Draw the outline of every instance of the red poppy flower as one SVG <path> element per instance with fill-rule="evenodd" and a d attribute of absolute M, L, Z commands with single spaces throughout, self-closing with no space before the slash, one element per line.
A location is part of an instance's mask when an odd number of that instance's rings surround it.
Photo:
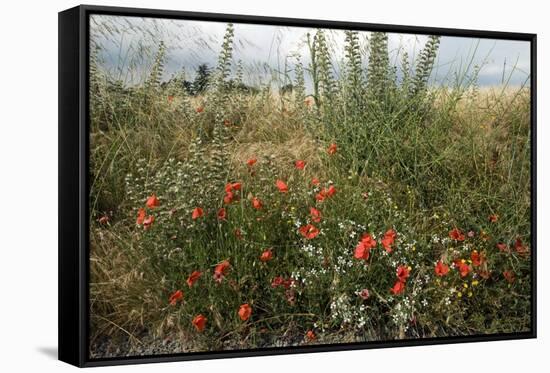
<path fill-rule="evenodd" d="M 225 189 L 226 193 L 229 193 L 233 191 L 234 190 L 240 190 L 242 186 L 243 185 L 239 182 L 234 182 L 236 183 L 228 183 L 225 185 Z"/>
<path fill-rule="evenodd" d="M 193 271 L 186 281 L 189 287 L 192 287 L 195 282 L 202 276 L 202 272 L 195 270 L 197 271 Z"/>
<path fill-rule="evenodd" d="M 465 240 L 465 236 L 464 235 L 458 228 L 455 228 L 449 232 L 449 237 L 454 240 L 457 241 L 463 241 Z"/>
<path fill-rule="evenodd" d="M 402 265 L 400 265 L 397 269 L 397 274 L 398 280 L 402 282 L 406 282 L 407 279 L 410 275 L 410 271 L 409 267 Z"/>
<path fill-rule="evenodd" d="M 248 159 L 247 162 L 246 162 L 249 167 L 252 167 L 257 161 L 257 159 L 255 158 L 250 158 L 252 159 Z"/>
<path fill-rule="evenodd" d="M 397 238 L 397 233 L 392 229 L 390 229 L 385 232 L 384 236 L 387 237 L 391 238 L 395 240 L 396 236 Z"/>
<path fill-rule="evenodd" d="M 173 102 L 174 98 L 174 96 L 172 95 L 168 95 L 167 98 L 168 102 L 171 103 Z"/>
<path fill-rule="evenodd" d="M 529 255 L 529 247 L 523 244 L 521 239 L 519 238 L 517 238 L 515 242 L 514 247 L 515 251 L 521 256 L 525 256 Z"/>
<path fill-rule="evenodd" d="M 260 199 L 256 197 L 253 197 L 252 202 L 253 207 L 258 210 L 262 208 L 263 206 L 263 205 Z"/>
<path fill-rule="evenodd" d="M 203 216 L 204 216 L 204 212 L 202 208 L 198 207 L 197 207 L 193 210 L 192 215 L 192 219 L 195 220 Z"/>
<path fill-rule="evenodd" d="M 318 178 L 312 178 L 311 183 L 311 184 L 315 186 L 319 185 L 320 181 Z"/>
<path fill-rule="evenodd" d="M 284 193 L 288 192 L 288 188 L 287 184 L 283 181 L 279 179 L 277 180 L 276 181 L 276 185 L 280 192 Z"/>
<path fill-rule="evenodd" d="M 368 260 L 370 255 L 370 248 L 365 245 L 361 240 L 357 245 L 354 252 L 354 257 L 357 259 Z"/>
<path fill-rule="evenodd" d="M 227 216 L 227 212 L 225 208 L 220 208 L 217 213 L 217 218 L 220 220 L 226 220 Z"/>
<path fill-rule="evenodd" d="M 284 281 L 283 277 L 279 276 L 277 276 L 272 280 L 271 285 L 274 289 L 275 288 L 283 285 Z"/>
<path fill-rule="evenodd" d="M 311 224 L 307 224 L 307 225 L 300 227 L 299 230 L 300 234 L 307 239 L 312 239 L 316 237 L 320 232 L 316 227 Z"/>
<path fill-rule="evenodd" d="M 272 249 L 267 249 L 261 254 L 260 259 L 262 262 L 266 262 L 271 260 L 273 257 Z"/>
<path fill-rule="evenodd" d="M 515 273 L 511 270 L 507 270 L 503 272 L 504 279 L 505 278 L 509 283 L 513 283 L 515 280 Z"/>
<path fill-rule="evenodd" d="M 250 317 L 252 313 L 252 309 L 249 304 L 242 304 L 239 309 L 238 312 L 238 314 L 241 320 L 244 321 L 248 320 Z"/>
<path fill-rule="evenodd" d="M 146 216 L 146 212 L 144 208 L 140 208 L 138 211 L 138 215 L 136 220 L 136 224 L 138 225 L 142 225 L 144 221 Z"/>
<path fill-rule="evenodd" d="M 204 111 L 204 107 L 200 106 L 201 107 L 197 107 L 196 110 L 197 113 L 202 113 Z"/>
<path fill-rule="evenodd" d="M 469 265 L 464 262 L 460 260 L 458 263 L 457 268 L 459 272 L 461 277 L 465 277 L 470 273 L 471 269 Z"/>
<path fill-rule="evenodd" d="M 238 240 L 242 240 L 243 237 L 242 234 L 241 230 L 237 228 L 236 230 L 235 228 L 235 235 Z"/>
<path fill-rule="evenodd" d="M 394 284 L 394 285 L 390 290 L 390 291 L 393 295 L 397 295 L 402 293 L 403 292 L 404 292 L 406 286 L 405 283 L 399 280 L 397 280 Z"/>
<path fill-rule="evenodd" d="M 367 233 L 368 234 L 364 234 L 361 240 L 357 245 L 355 249 L 354 256 L 357 260 L 358 259 L 368 260 L 370 254 L 370 250 L 375 247 L 377 243 L 376 242 L 371 235 Z"/>
<path fill-rule="evenodd" d="M 370 297 L 370 293 L 368 289 L 365 288 L 361 290 L 358 295 L 364 300 L 366 300 Z"/>
<path fill-rule="evenodd" d="M 321 221 L 321 212 L 313 207 L 310 208 L 310 213 L 312 221 L 318 223 Z"/>
<path fill-rule="evenodd" d="M 205 328 L 207 322 L 207 318 L 204 315 L 200 314 L 196 316 L 195 316 L 192 321 L 193 326 L 200 332 L 202 332 Z"/>
<path fill-rule="evenodd" d="M 219 283 L 221 282 L 226 275 L 230 267 L 230 265 L 229 261 L 225 260 L 224 261 L 217 265 L 214 270 L 214 280 Z"/>
<path fill-rule="evenodd" d="M 482 271 L 478 271 L 479 276 L 483 278 L 484 279 L 489 279 L 491 274 L 489 271 L 485 270 L 480 270 Z"/>
<path fill-rule="evenodd" d="M 499 215 L 495 214 L 490 214 L 488 220 L 492 223 L 494 223 L 498 221 L 499 219 Z"/>
<path fill-rule="evenodd" d="M 368 233 L 366 233 L 362 236 L 361 241 L 366 247 L 370 249 L 376 247 L 377 243 L 375 239 Z"/>
<path fill-rule="evenodd" d="M 380 243 L 381 243 L 384 248 L 386 252 L 391 253 L 392 251 L 392 246 L 394 242 L 397 235 L 395 231 L 393 229 L 389 229 L 384 235 Z"/>
<path fill-rule="evenodd" d="M 449 266 L 445 264 L 440 260 L 436 263 L 435 268 L 435 272 L 436 276 L 442 277 L 448 274 L 449 270 Z"/>
<path fill-rule="evenodd" d="M 314 341 L 317 338 L 315 334 L 312 330 L 308 330 L 306 334 L 306 338 L 310 341 Z"/>
<path fill-rule="evenodd" d="M 151 209 L 160 206 L 160 202 L 154 193 L 147 199 L 146 204 L 146 206 Z"/>
<path fill-rule="evenodd" d="M 384 236 L 380 242 L 388 254 L 392 252 L 392 248 L 391 246 L 393 243 L 393 239 L 389 237 Z"/>
<path fill-rule="evenodd" d="M 508 245 L 504 243 L 500 242 L 496 244 L 497 249 L 502 252 L 508 252 L 509 250 Z"/>
<path fill-rule="evenodd" d="M 225 204 L 229 204 L 233 201 L 234 195 L 231 191 L 227 191 L 223 199 Z"/>
<path fill-rule="evenodd" d="M 183 299 L 183 292 L 180 290 L 178 290 L 171 294 L 171 295 L 169 298 L 169 304 L 172 305 L 176 305 L 177 302 Z"/>
<path fill-rule="evenodd" d="M 337 151 L 337 145 L 335 143 L 331 143 L 333 144 L 329 144 L 331 145 L 329 146 L 327 151 L 329 155 L 332 155 L 336 153 Z"/>
<path fill-rule="evenodd" d="M 280 286 L 284 287 L 285 289 L 289 289 L 295 282 L 295 280 L 291 278 L 284 279 L 282 276 L 277 276 L 272 280 L 271 284 L 272 288 L 276 288 Z"/>
<path fill-rule="evenodd" d="M 323 188 L 316 196 L 316 200 L 318 200 L 320 202 L 324 201 L 327 198 L 332 197 L 335 193 L 336 195 L 336 188 L 332 185 L 327 189 L 328 188 Z"/>
<path fill-rule="evenodd" d="M 105 225 L 106 224 L 109 222 L 109 216 L 105 215 L 101 216 L 98 220 L 99 224 Z"/>
<path fill-rule="evenodd" d="M 483 264 L 485 260 L 485 259 L 484 255 L 477 252 L 477 250 L 473 250 L 471 254 L 471 260 L 473 265 L 475 266 L 479 266 Z"/>
<path fill-rule="evenodd" d="M 143 226 L 145 230 L 146 230 L 150 229 L 152 225 L 155 220 L 155 217 L 151 215 L 149 216 L 147 216 L 143 221 Z"/>
<path fill-rule="evenodd" d="M 316 196 L 316 200 L 320 202 L 324 201 L 327 197 L 327 193 L 326 189 L 322 189 Z"/>
<path fill-rule="evenodd" d="M 299 170 L 303 170 L 305 168 L 306 162 L 302 160 L 299 160 L 295 161 L 295 168 Z"/>
<path fill-rule="evenodd" d="M 471 261 L 473 266 L 479 266 L 481 263 L 481 255 L 476 251 L 478 250 L 473 250 L 470 256 Z"/>

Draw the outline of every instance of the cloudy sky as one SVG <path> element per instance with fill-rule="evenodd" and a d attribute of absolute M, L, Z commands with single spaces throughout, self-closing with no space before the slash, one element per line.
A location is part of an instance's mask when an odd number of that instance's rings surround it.
<path fill-rule="evenodd" d="M 212 22 L 92 15 L 90 31 L 92 42 L 100 46 L 103 65 L 115 76 L 127 82 L 141 81 L 143 72 L 151 62 L 161 40 L 167 45 L 167 60 L 165 66 L 165 79 L 184 69 L 189 79 L 193 78 L 194 71 L 199 64 L 206 63 L 211 66 L 215 65 L 226 27 L 226 23 Z M 530 53 L 528 42 L 443 36 L 441 40 L 438 56 L 432 76 L 432 81 L 437 84 L 452 84 L 458 75 L 473 74 L 474 68 L 479 67 L 478 82 L 480 86 L 491 86 L 500 85 L 504 82 L 516 86 L 524 84 L 529 77 Z M 245 79 L 250 85 L 284 80 L 284 71 L 292 79 L 292 69 L 298 58 L 306 67 L 309 62 L 307 39 L 315 33 L 314 29 L 302 27 L 289 27 L 243 24 L 235 24 L 235 45 L 234 60 L 241 60 L 245 71 Z M 390 59 L 398 64 L 403 51 L 407 52 L 412 63 L 428 37 L 421 35 L 389 34 Z M 339 30 L 327 30 L 327 36 L 332 52 L 336 75 L 340 70 L 343 58 L 344 32 Z M 368 54 L 366 48 L 370 32 L 360 32 L 360 40 L 366 62 Z"/>

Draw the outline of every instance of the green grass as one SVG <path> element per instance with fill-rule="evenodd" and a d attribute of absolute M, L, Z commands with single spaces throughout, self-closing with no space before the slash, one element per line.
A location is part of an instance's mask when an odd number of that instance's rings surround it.
<path fill-rule="evenodd" d="M 530 243 L 530 96 L 528 87 L 480 90 L 428 87 L 416 96 L 399 84 L 380 98 L 372 96 L 367 84 L 359 97 L 351 96 L 345 76 L 335 79 L 335 94 L 321 106 L 304 104 L 299 92 L 280 95 L 265 89 L 252 93 L 219 84 L 225 80 L 225 68 L 207 93 L 193 98 L 166 85 L 115 87 L 107 75 L 101 75 L 91 120 L 91 342 L 102 337 L 129 337 L 132 344 L 139 344 L 143 332 L 161 340 L 170 334 L 182 339 L 190 350 L 212 350 L 314 343 L 333 343 L 530 331 L 530 256 L 514 249 L 515 239 Z M 367 261 L 354 259 L 354 250 L 362 235 L 369 232 L 379 241 L 388 228 L 398 233 L 389 255 L 379 242 Z M 136 223 L 137 213 L 153 193 L 159 198 L 160 206 L 145 210 L 156 219 L 149 230 Z M 394 296 L 391 291 L 399 264 L 411 268 L 404 292 Z M 242 182 L 233 203 L 223 204 L 226 183 Z M 232 265 L 220 284 L 213 277 L 215 266 L 226 259 Z M 316 226 L 321 234 L 308 241 L 298 230 L 309 222 Z M 452 267 L 445 277 L 435 276 L 434 265 L 439 260 Z M 314 197 L 331 184 L 338 192 L 320 203 Z M 453 228 L 472 233 L 461 243 L 448 237 Z M 463 259 L 472 272 L 462 278 L 452 262 Z M 250 319 L 240 320 L 237 309 L 247 302 L 253 309 Z M 209 320 L 201 333 L 190 322 L 199 313 Z M 270 285 L 277 276 L 295 281 L 288 289 Z M 195 269 L 203 274 L 190 289 L 185 280 Z M 183 300 L 171 306 L 168 297 L 178 289 L 184 292 Z M 487 258 L 479 267 L 470 263 L 473 250 Z M 323 212 L 321 222 L 311 222 L 311 206 Z M 290 191 L 282 193 L 274 186 L 277 179 L 285 180 Z M 272 248 L 273 259 L 264 263 L 259 258 L 264 250 Z M 206 215 L 193 221 L 191 214 L 194 208 L 202 207 Z M 215 215 L 221 207 L 227 210 L 227 220 L 219 221 Z M 251 198 L 261 198 L 263 209 L 253 209 Z M 371 295 L 366 301 L 356 294 L 366 287 Z M 307 162 L 304 171 L 293 167 L 296 159 Z M 516 279 L 509 283 L 502 274 L 512 270 Z M 506 243 L 511 249 L 502 253 L 495 244 Z M 330 143 L 337 144 L 336 154 L 327 154 Z M 254 167 L 245 164 L 250 157 L 258 159 Z M 315 341 L 305 337 L 308 330 L 315 332 Z M 320 179 L 320 186 L 311 185 L 312 177 Z M 489 222 L 489 215 L 498 215 L 497 222 Z"/>

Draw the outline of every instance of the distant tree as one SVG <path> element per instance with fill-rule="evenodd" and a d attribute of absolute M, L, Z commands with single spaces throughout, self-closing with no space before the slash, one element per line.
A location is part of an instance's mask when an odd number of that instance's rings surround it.
<path fill-rule="evenodd" d="M 204 93 L 209 83 L 209 79 L 211 74 L 211 70 L 207 64 L 200 64 L 197 69 L 195 79 L 193 83 L 193 92 L 195 95 Z"/>
<path fill-rule="evenodd" d="M 290 83 L 283 85 L 280 89 L 280 93 L 284 95 L 284 94 L 291 93 L 294 91 L 294 85 L 291 83 Z"/>
<path fill-rule="evenodd" d="M 183 80 L 182 83 L 182 87 L 185 92 L 190 95 L 191 95 L 194 93 L 193 82 L 191 82 L 187 80 Z"/>
<path fill-rule="evenodd" d="M 242 93 L 253 93 L 257 91 L 257 90 L 252 87 L 247 85 L 241 81 L 240 81 L 236 79 L 228 79 L 224 84 L 224 88 L 228 91 L 238 91 Z"/>

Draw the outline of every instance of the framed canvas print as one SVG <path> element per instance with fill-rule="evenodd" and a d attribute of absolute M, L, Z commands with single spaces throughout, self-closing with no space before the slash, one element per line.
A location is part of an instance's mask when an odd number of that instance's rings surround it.
<path fill-rule="evenodd" d="M 530 34 L 105 7 L 81 6 L 59 13 L 59 358 L 76 366 L 89 366 L 528 338 L 536 337 L 535 215 L 536 35 Z"/>

